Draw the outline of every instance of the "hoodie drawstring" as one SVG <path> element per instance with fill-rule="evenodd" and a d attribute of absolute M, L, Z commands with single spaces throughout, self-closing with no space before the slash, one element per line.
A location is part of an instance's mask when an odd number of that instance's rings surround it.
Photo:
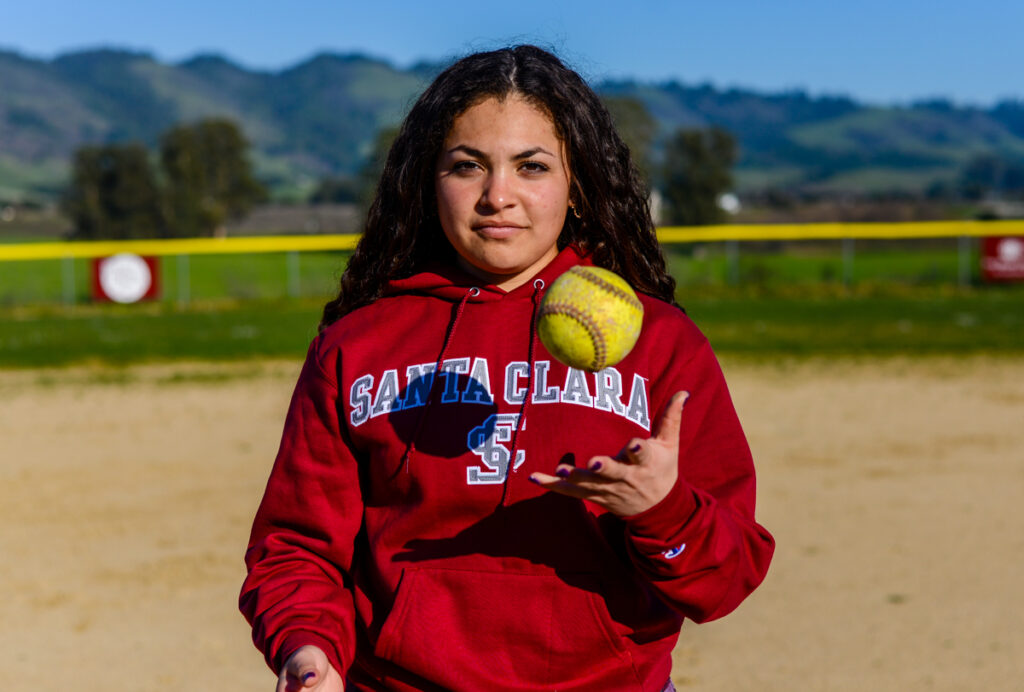
<path fill-rule="evenodd" d="M 455 314 L 446 333 L 442 348 L 431 376 L 431 386 L 422 411 L 417 421 L 417 425 L 402 458 L 402 465 L 407 473 L 409 472 L 411 458 L 415 450 L 415 444 L 422 432 L 426 419 L 428 410 L 432 404 L 440 377 L 442 365 L 457 327 L 469 298 L 480 294 L 480 290 L 473 286 L 464 295 L 458 304 Z"/>
<path fill-rule="evenodd" d="M 545 284 L 544 280 L 536 279 L 533 283 L 534 291 L 532 295 L 533 308 L 531 316 L 528 352 L 528 365 L 527 388 L 520 408 L 517 425 L 513 433 L 510 457 L 503 485 L 502 506 L 508 506 L 510 497 L 509 492 L 509 481 L 512 475 L 516 471 L 515 466 L 517 448 L 520 430 L 525 426 L 526 418 L 526 410 L 532 394 L 533 386 L 535 350 L 535 344 L 537 337 L 537 321 L 539 312 L 540 300 Z"/>

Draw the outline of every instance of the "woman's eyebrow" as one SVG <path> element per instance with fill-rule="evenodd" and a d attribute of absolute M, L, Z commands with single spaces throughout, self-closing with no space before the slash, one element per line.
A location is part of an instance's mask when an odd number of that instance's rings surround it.
<path fill-rule="evenodd" d="M 475 158 L 487 159 L 491 158 L 483 152 L 467 145 L 458 145 L 446 151 L 449 155 L 457 152 L 461 152 Z M 520 160 L 530 158 L 539 154 L 545 154 L 551 156 L 555 155 L 551 152 L 538 146 L 526 150 L 512 157 L 513 160 Z"/>
<path fill-rule="evenodd" d="M 512 158 L 515 160 L 530 158 L 539 154 L 545 154 L 553 157 L 555 155 L 542 147 L 535 147 L 522 152 Z"/>
<path fill-rule="evenodd" d="M 464 145 L 458 145 L 445 152 L 450 155 L 460 151 L 474 158 L 488 158 L 483 152 L 474 148 Z"/>

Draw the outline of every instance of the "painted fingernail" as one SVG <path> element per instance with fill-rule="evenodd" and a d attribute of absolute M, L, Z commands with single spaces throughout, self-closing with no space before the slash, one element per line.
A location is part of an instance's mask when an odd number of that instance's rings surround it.
<path fill-rule="evenodd" d="M 559 467 L 556 471 L 556 475 L 562 478 L 566 478 L 570 476 L 570 470 L 564 467 Z"/>
<path fill-rule="evenodd" d="M 528 480 L 536 484 L 540 484 L 540 482 L 535 476 L 531 475 L 528 478 Z"/>
<path fill-rule="evenodd" d="M 315 678 L 316 676 L 316 672 L 309 672 L 305 674 L 304 674 L 302 679 L 304 683 Z"/>
<path fill-rule="evenodd" d="M 602 462 L 598 461 L 594 461 L 591 465 L 590 469 L 593 471 L 599 471 L 603 466 Z"/>
<path fill-rule="evenodd" d="M 634 453 L 636 453 L 640 451 L 642 446 L 638 443 L 631 447 L 630 448 L 629 452 L 630 451 Z"/>

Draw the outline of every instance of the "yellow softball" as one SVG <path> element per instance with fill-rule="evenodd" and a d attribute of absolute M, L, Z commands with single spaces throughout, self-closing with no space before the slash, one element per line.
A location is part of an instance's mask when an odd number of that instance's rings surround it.
<path fill-rule="evenodd" d="M 630 285 L 615 273 L 599 267 L 574 266 L 557 278 L 546 293 L 539 309 L 538 333 L 542 343 L 553 356 L 570 367 L 595 372 L 616 364 L 630 352 L 639 337 L 643 316 L 643 307 Z"/>

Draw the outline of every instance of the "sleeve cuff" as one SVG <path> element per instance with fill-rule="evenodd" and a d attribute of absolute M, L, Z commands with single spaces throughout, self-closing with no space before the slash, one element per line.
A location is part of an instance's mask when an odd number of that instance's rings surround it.
<path fill-rule="evenodd" d="M 698 507 L 698 502 L 692 487 L 680 477 L 666 497 L 652 507 L 640 513 L 623 518 L 630 534 L 635 537 L 649 539 L 667 544 L 675 539 Z"/>
<path fill-rule="evenodd" d="M 276 657 L 271 663 L 275 674 L 279 674 L 289 657 L 299 649 L 308 645 L 320 648 L 326 655 L 331 665 L 344 680 L 346 669 L 340 659 L 336 646 L 328 639 L 312 632 L 296 632 L 289 635 L 283 640 Z"/>

